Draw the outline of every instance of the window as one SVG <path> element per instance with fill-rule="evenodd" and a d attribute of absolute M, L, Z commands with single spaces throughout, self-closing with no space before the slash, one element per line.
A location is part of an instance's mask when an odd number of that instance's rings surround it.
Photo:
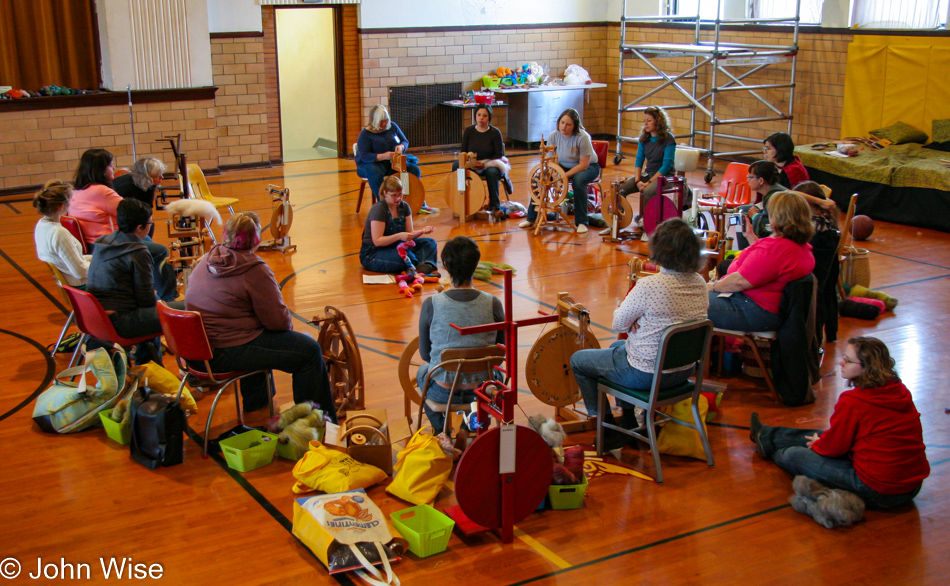
<path fill-rule="evenodd" d="M 750 17 L 763 19 L 770 18 L 786 18 L 794 16 L 794 2 L 787 0 L 753 0 L 751 4 L 751 13 Z M 820 24 L 822 13 L 822 0 L 802 0 L 800 6 L 800 24 Z"/>
<path fill-rule="evenodd" d="M 935 29 L 946 25 L 948 12 L 948 0 L 852 0 L 852 25 L 861 28 L 929 29 Z"/>
<path fill-rule="evenodd" d="M 719 19 L 766 18 L 788 18 L 794 16 L 794 0 L 677 0 L 671 4 L 673 13 L 682 16 L 695 16 L 698 8 L 701 19 L 708 20 L 714 20 L 717 16 L 717 9 L 720 5 L 719 14 Z M 821 20 L 821 12 L 822 0 L 801 0 L 800 17 L 800 22 L 804 24 L 818 24 Z"/>

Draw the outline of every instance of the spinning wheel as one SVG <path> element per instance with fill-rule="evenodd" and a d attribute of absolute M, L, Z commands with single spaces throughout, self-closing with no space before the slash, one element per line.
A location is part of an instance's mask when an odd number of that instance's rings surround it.
<path fill-rule="evenodd" d="M 414 215 L 417 214 L 425 202 L 425 189 L 420 179 L 413 174 L 407 172 L 406 159 L 407 155 L 404 153 L 394 153 L 391 162 L 392 168 L 400 174 L 400 179 L 403 185 L 403 191 L 404 199 L 409 205 Z"/>
<path fill-rule="evenodd" d="M 569 182 L 565 172 L 557 163 L 556 146 L 547 146 L 542 137 L 540 149 L 541 162 L 529 172 L 529 184 L 530 194 L 538 213 L 533 232 L 537 236 L 542 226 L 549 225 L 553 228 L 560 226 L 577 231 L 572 222 L 565 216 L 561 206 L 568 194 Z M 548 213 L 555 213 L 559 217 L 552 221 L 548 220 Z"/>
<path fill-rule="evenodd" d="M 502 513 L 504 504 L 500 488 L 503 484 L 503 477 L 499 470 L 502 432 L 501 427 L 494 427 L 478 436 L 464 452 L 458 464 L 455 476 L 455 487 L 458 504 L 464 514 L 473 522 L 492 529 L 503 529 Z M 512 488 L 511 523 L 517 523 L 535 511 L 547 493 L 553 471 L 553 461 L 550 455 L 551 450 L 540 435 L 533 430 L 520 425 L 515 427 L 514 452 L 514 471 L 507 479 Z"/>
<path fill-rule="evenodd" d="M 270 230 L 273 240 L 264 242 L 259 246 L 259 250 L 278 250 L 282 252 L 295 251 L 297 246 L 290 243 L 289 232 L 293 222 L 293 208 L 289 201 L 290 192 L 288 188 L 284 188 L 274 185 L 268 185 L 268 192 L 275 204 L 270 224 Z"/>
<path fill-rule="evenodd" d="M 576 403 L 581 397 L 579 388 L 573 376 L 570 366 L 571 355 L 581 349 L 600 349 L 600 344 L 591 331 L 586 331 L 585 342 L 582 346 L 577 343 L 578 333 L 563 324 L 545 333 L 535 342 L 529 353 L 526 365 L 525 376 L 529 389 L 543 403 L 556 407 L 564 407 Z"/>
<path fill-rule="evenodd" d="M 484 182 L 479 175 L 469 169 L 477 160 L 475 153 L 459 153 L 458 170 L 449 177 L 446 183 L 446 200 L 453 211 L 453 214 L 459 217 L 462 223 L 473 220 L 476 214 L 484 205 L 487 199 L 487 192 Z M 464 189 L 459 189 L 458 173 L 464 174 Z"/>
<path fill-rule="evenodd" d="M 418 388 L 418 384 L 416 374 L 420 365 L 424 362 L 418 352 L 419 348 L 419 339 L 417 335 L 407 345 L 399 361 L 397 369 L 398 378 L 404 392 L 404 404 L 406 417 L 412 417 L 412 404 L 419 405 L 421 402 L 421 395 Z"/>
<path fill-rule="evenodd" d="M 344 313 L 331 306 L 326 306 L 324 317 L 315 317 L 310 323 L 320 326 L 320 332 L 317 340 L 321 348 L 326 365 L 336 410 L 338 417 L 342 417 L 348 409 L 361 409 L 365 408 L 364 379 L 361 357 L 354 333 Z"/>

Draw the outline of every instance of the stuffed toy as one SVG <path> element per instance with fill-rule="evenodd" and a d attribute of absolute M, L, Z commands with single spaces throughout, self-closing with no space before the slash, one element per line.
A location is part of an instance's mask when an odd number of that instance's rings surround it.
<path fill-rule="evenodd" d="M 423 289 L 422 285 L 425 281 L 425 277 L 417 272 L 415 267 L 408 253 L 408 249 L 415 246 L 414 240 L 409 240 L 400 243 L 397 247 L 397 251 L 400 257 L 405 263 L 407 268 L 405 272 L 396 276 L 397 286 L 401 294 L 408 298 L 414 298 L 414 293 L 421 293 Z"/>
<path fill-rule="evenodd" d="M 890 296 L 883 292 L 871 290 L 866 287 L 860 285 L 856 285 L 850 288 L 849 294 L 850 296 L 877 299 L 883 302 L 887 311 L 893 311 L 898 303 L 898 299 Z"/>
<path fill-rule="evenodd" d="M 839 489 L 830 489 L 818 482 L 805 476 L 796 476 L 793 482 L 795 493 L 788 499 L 792 506 L 797 512 L 811 516 L 818 524 L 830 529 L 840 526 L 853 524 L 862 520 L 865 509 L 865 503 L 861 498 L 850 492 Z"/>
<path fill-rule="evenodd" d="M 171 215 L 175 215 L 191 217 L 200 217 L 209 221 L 213 218 L 219 225 L 223 223 L 221 217 L 214 204 L 208 201 L 200 199 L 183 198 L 169 203 L 165 207 L 166 211 Z"/>

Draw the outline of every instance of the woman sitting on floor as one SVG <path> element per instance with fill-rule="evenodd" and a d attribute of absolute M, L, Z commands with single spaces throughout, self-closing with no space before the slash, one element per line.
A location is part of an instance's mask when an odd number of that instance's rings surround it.
<path fill-rule="evenodd" d="M 785 284 L 808 275 L 814 270 L 815 262 L 809 242 L 814 233 L 809 206 L 801 195 L 785 191 L 772 196 L 769 205 L 772 235 L 758 240 L 743 252 L 729 265 L 727 274 L 718 280 L 708 283 L 709 317 L 716 328 L 743 331 L 775 331 L 781 324 L 779 309 Z"/>
<path fill-rule="evenodd" d="M 930 473 L 919 415 L 910 392 L 900 380 L 886 346 L 880 340 L 869 337 L 851 338 L 840 361 L 841 375 L 853 388 L 839 395 L 827 431 L 797 429 L 762 425 L 756 412 L 752 414 L 750 436 L 760 454 L 793 475 L 803 475 L 831 488 L 844 489 L 862 498 L 869 509 L 883 509 L 909 504 L 920 491 L 923 481 Z"/>
<path fill-rule="evenodd" d="M 511 183 L 508 174 L 511 168 L 505 155 L 504 140 L 500 129 L 490 124 L 492 117 L 492 110 L 490 105 L 478 105 L 475 111 L 476 124 L 466 128 L 462 135 L 461 152 L 474 152 L 478 160 L 472 170 L 484 178 L 488 194 L 490 211 L 495 218 L 503 219 L 506 214 L 500 209 L 499 182 L 504 180 L 509 196 L 512 190 Z M 458 170 L 458 161 L 454 161 L 453 166 L 453 171 Z"/>
<path fill-rule="evenodd" d="M 223 240 L 202 257 L 192 272 L 185 296 L 185 307 L 202 315 L 214 356 L 208 363 L 214 371 L 219 372 L 275 369 L 293 374 L 293 399 L 295 403 L 310 401 L 317 403 L 332 421 L 337 422 L 336 411 L 321 347 L 310 335 L 293 331 L 292 319 L 272 270 L 255 252 L 261 241 L 259 217 L 254 212 L 241 212 L 229 218 L 225 226 Z M 244 411 L 253 411 L 268 405 L 268 384 L 266 375 L 260 374 L 243 379 L 241 383 Z"/>
<path fill-rule="evenodd" d="M 423 274 L 430 274 L 436 272 L 437 246 L 433 239 L 419 237 L 434 232 L 433 226 L 426 226 L 419 230 L 413 230 L 412 211 L 408 203 L 403 200 L 403 186 L 397 176 L 388 176 L 383 181 L 381 187 L 382 200 L 374 204 L 367 215 L 360 253 L 360 261 L 363 267 L 369 271 L 392 274 L 398 274 L 407 269 L 406 262 L 400 257 L 397 247 L 401 242 L 413 240 L 415 245 L 407 252 L 417 271 Z"/>
<path fill-rule="evenodd" d="M 650 261 L 660 266 L 660 273 L 641 278 L 614 313 L 612 329 L 629 335 L 626 340 L 617 340 L 607 349 L 580 350 L 572 355 L 570 363 L 589 415 L 596 415 L 598 408 L 597 377 L 603 377 L 629 388 L 646 389 L 651 386 L 662 333 L 668 326 L 689 321 L 706 319 L 708 303 L 704 279 L 698 274 L 702 261 L 702 245 L 690 226 L 681 219 L 675 218 L 661 223 L 649 239 Z M 663 373 L 661 388 L 676 386 L 686 381 L 692 373 L 692 366 Z M 622 447 L 627 441 L 626 435 L 608 429 L 605 438 L 605 451 Z M 632 429 L 637 427 L 633 406 L 623 408 L 622 428 Z M 603 415 L 607 423 L 614 424 L 613 415 L 609 411 Z"/>
<path fill-rule="evenodd" d="M 72 192 L 72 188 L 67 182 L 52 180 L 46 183 L 42 189 L 34 195 L 33 205 L 43 216 L 36 224 L 34 236 L 38 259 L 42 261 L 52 264 L 62 273 L 67 285 L 84 290 L 89 266 L 92 255 L 83 255 L 81 243 L 65 228 L 60 223 L 60 218 L 68 212 Z"/>
<path fill-rule="evenodd" d="M 480 251 L 475 241 L 466 236 L 458 236 L 447 242 L 442 249 L 442 263 L 452 281 L 452 288 L 428 298 L 423 302 L 419 323 L 419 353 L 423 361 L 417 372 L 417 380 L 420 390 L 424 389 L 425 379 L 431 367 L 440 363 L 442 351 L 451 348 L 472 348 L 504 343 L 504 331 L 462 336 L 452 326 L 466 327 L 503 321 L 505 317 L 502 302 L 491 294 L 473 289 L 473 275 L 480 259 Z M 471 374 L 461 374 L 452 400 L 453 404 L 468 404 L 475 400 L 473 390 L 491 377 L 491 373 L 475 373 Z M 426 398 L 441 403 L 447 403 L 455 372 L 440 369 L 430 377 L 430 384 Z M 445 423 L 445 414 L 434 411 L 424 402 L 425 412 L 436 433 L 441 433 Z"/>
<path fill-rule="evenodd" d="M 384 105 L 374 105 L 370 111 L 370 122 L 360 133 L 357 140 L 356 164 L 358 176 L 367 180 L 373 196 L 374 203 L 380 200 L 380 187 L 384 178 L 397 172 L 392 168 L 392 159 L 395 154 L 405 152 L 409 145 L 408 140 L 399 127 L 391 119 L 388 111 Z M 406 171 L 421 178 L 421 171 L 418 165 L 418 157 L 409 155 L 406 162 Z"/>

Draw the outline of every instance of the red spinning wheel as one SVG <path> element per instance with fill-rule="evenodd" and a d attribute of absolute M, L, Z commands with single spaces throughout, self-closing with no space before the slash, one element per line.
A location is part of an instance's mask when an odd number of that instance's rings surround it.
<path fill-rule="evenodd" d="M 643 216 L 643 226 L 645 234 L 652 234 L 658 225 L 667 219 L 675 217 L 679 217 L 676 204 L 668 197 L 657 194 L 646 204 Z"/>
<path fill-rule="evenodd" d="M 455 477 L 456 496 L 459 506 L 468 518 L 479 525 L 493 529 L 501 529 L 503 525 L 503 500 L 502 496 L 505 477 L 509 477 L 513 495 L 511 506 L 512 512 L 511 523 L 517 523 L 535 511 L 547 493 L 553 473 L 553 462 L 550 449 L 539 434 L 525 426 L 516 426 L 514 447 L 515 453 L 515 473 L 502 475 L 499 471 L 501 428 L 495 427 L 479 435 L 463 454 L 458 464 Z"/>

